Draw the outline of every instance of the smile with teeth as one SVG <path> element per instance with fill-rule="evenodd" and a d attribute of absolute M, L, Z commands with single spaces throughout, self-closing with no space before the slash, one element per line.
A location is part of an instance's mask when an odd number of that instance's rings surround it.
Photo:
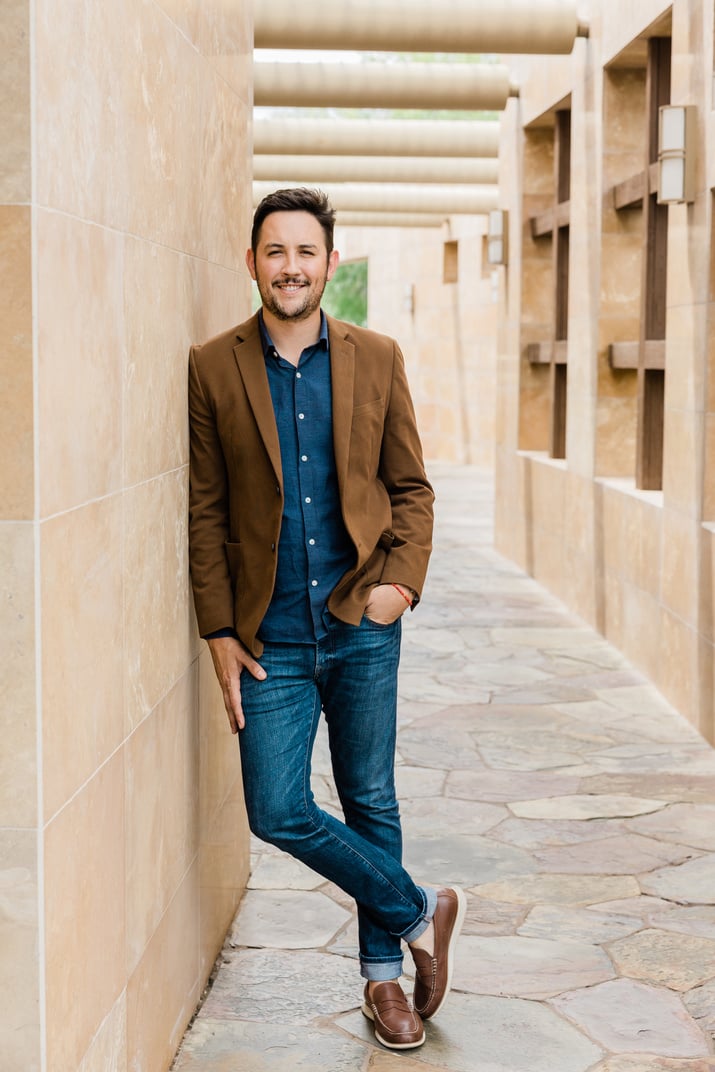
<path fill-rule="evenodd" d="M 294 293 L 301 289 L 308 284 L 295 282 L 276 283 L 277 288 L 287 293 Z"/>

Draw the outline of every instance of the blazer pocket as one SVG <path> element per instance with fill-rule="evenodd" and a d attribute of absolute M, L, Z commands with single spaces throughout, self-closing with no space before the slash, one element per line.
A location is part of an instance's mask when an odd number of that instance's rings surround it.
<path fill-rule="evenodd" d="M 367 414 L 368 415 L 375 413 L 381 413 L 384 408 L 384 396 L 371 401 L 358 405 L 353 408 L 353 420 Z"/>

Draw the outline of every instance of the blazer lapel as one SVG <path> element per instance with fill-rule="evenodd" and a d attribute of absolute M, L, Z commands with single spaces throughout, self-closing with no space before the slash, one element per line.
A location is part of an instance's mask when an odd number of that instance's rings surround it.
<path fill-rule="evenodd" d="M 344 499 L 347 481 L 350 441 L 352 422 L 355 361 L 355 346 L 337 328 L 332 318 L 328 318 L 332 396 L 333 436 L 336 467 L 341 499 Z"/>
<path fill-rule="evenodd" d="M 279 482 L 282 487 L 282 471 L 280 447 L 272 400 L 265 365 L 265 360 L 256 316 L 255 317 L 239 330 L 239 342 L 234 348 L 235 359 L 261 436 Z"/>

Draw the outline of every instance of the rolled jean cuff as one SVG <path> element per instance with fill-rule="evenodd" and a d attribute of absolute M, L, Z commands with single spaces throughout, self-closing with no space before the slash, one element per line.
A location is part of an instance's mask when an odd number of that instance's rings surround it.
<path fill-rule="evenodd" d="M 437 891 L 433 888 L 429 888 L 417 887 L 423 895 L 425 902 L 425 906 L 421 919 L 417 922 L 413 928 L 404 935 L 404 941 L 409 944 L 414 941 L 422 935 L 429 925 L 436 909 L 437 905 Z"/>
<path fill-rule="evenodd" d="M 361 959 L 360 964 L 360 973 L 362 977 L 369 981 L 389 981 L 398 979 L 402 973 L 402 957 L 398 960 L 386 961 L 366 961 Z"/>

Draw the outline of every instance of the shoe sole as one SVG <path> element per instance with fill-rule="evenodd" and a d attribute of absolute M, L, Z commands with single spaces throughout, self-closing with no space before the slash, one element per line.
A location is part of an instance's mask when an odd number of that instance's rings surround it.
<path fill-rule="evenodd" d="M 409 1043 L 396 1043 L 385 1040 L 379 1033 L 376 1026 L 374 1032 L 376 1039 L 384 1046 L 389 1049 L 402 1050 L 417 1048 L 423 1045 L 426 1037 L 424 1031 L 421 1037 L 418 1041 Z M 361 1006 L 361 1011 L 371 1022 L 375 1023 L 375 1018 L 369 1005 L 363 1002 Z"/>
<path fill-rule="evenodd" d="M 450 938 L 447 954 L 447 981 L 444 993 L 440 1002 L 434 1010 L 427 1016 L 420 1014 L 424 1020 L 432 1019 L 441 1009 L 451 989 L 454 965 L 454 953 L 456 944 L 462 929 L 466 913 L 467 899 L 463 889 L 456 887 L 446 887 L 456 894 L 458 903 L 457 914 Z"/>

